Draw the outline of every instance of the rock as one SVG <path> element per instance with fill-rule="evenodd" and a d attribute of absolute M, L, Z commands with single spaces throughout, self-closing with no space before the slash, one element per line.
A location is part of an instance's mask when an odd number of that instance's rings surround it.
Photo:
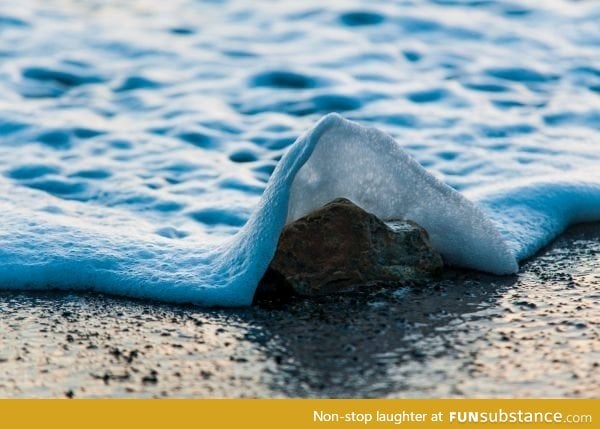
<path fill-rule="evenodd" d="M 424 279 L 439 272 L 443 265 L 442 257 L 431 247 L 426 231 L 413 221 L 396 221 L 384 222 L 374 215 L 367 212 L 346 199 L 336 199 L 321 208 L 286 226 L 282 231 L 274 258 L 257 292 L 258 297 L 275 294 L 280 290 L 283 295 L 288 295 L 291 289 L 298 295 L 317 295 L 354 290 L 376 282 L 398 282 Z"/>

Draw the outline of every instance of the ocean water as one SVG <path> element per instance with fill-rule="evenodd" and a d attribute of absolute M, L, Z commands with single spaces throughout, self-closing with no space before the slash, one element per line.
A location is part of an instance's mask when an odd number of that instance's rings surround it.
<path fill-rule="evenodd" d="M 448 263 L 498 274 L 517 273 L 519 261 L 531 256 L 571 223 L 600 220 L 600 4 L 593 1 L 507 1 L 473 0 L 301 2 L 284 1 L 2 0 L 0 8 L 0 288 L 90 290 L 128 296 L 205 305 L 249 305 L 256 286 L 272 256 L 283 225 L 336 197 L 345 196 L 384 218 L 410 218 L 424 226 Z"/>

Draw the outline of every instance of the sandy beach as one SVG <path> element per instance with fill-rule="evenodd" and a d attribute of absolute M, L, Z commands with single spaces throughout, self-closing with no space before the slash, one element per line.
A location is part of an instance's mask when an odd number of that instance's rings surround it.
<path fill-rule="evenodd" d="M 466 397 L 599 397 L 598 368 L 600 364 L 600 223 L 575 226 L 523 266 L 518 276 L 498 277 L 463 271 L 447 271 L 439 281 L 423 285 L 376 288 L 368 293 L 337 295 L 312 299 L 293 298 L 287 302 L 264 302 L 247 309 L 205 309 L 187 306 L 172 306 L 84 293 L 46 292 L 0 292 L 0 397 Z"/>

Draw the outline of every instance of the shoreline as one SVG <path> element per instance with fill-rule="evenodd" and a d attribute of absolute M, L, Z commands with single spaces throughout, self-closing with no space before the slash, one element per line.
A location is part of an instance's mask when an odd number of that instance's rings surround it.
<path fill-rule="evenodd" d="M 383 287 L 365 292 L 312 298 L 292 298 L 289 302 L 273 303 L 238 309 L 205 309 L 110 297 L 89 293 L 0 291 L 0 397 L 490 397 L 595 397 L 598 393 L 592 377 L 600 365 L 600 300 L 600 223 L 575 225 L 521 267 L 519 275 L 500 277 L 460 270 L 449 270 L 436 282 L 399 288 Z"/>

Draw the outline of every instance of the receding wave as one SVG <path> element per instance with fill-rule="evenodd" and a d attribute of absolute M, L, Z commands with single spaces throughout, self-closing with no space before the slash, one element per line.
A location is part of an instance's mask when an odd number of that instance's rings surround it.
<path fill-rule="evenodd" d="M 0 209 L 3 214 L 0 229 L 0 286 L 5 289 L 53 289 L 86 290 L 172 302 L 233 306 L 250 304 L 256 287 L 273 256 L 279 235 L 284 225 L 337 197 L 346 197 L 384 219 L 402 218 L 416 221 L 428 231 L 432 242 L 449 264 L 499 274 L 516 273 L 520 260 L 532 255 L 571 223 L 600 220 L 600 176 L 592 171 L 551 179 L 530 179 L 499 187 L 471 188 L 467 197 L 437 179 L 405 152 L 398 143 L 384 132 L 346 120 L 334 113 L 326 116 L 293 144 L 278 163 L 256 209 L 234 236 L 197 234 L 184 240 L 173 240 L 176 228 L 156 234 L 155 225 L 117 207 L 108 208 L 62 199 L 41 190 L 16 185 L 8 179 L 0 179 Z M 218 223 L 219 214 L 214 212 L 214 221 Z"/>

